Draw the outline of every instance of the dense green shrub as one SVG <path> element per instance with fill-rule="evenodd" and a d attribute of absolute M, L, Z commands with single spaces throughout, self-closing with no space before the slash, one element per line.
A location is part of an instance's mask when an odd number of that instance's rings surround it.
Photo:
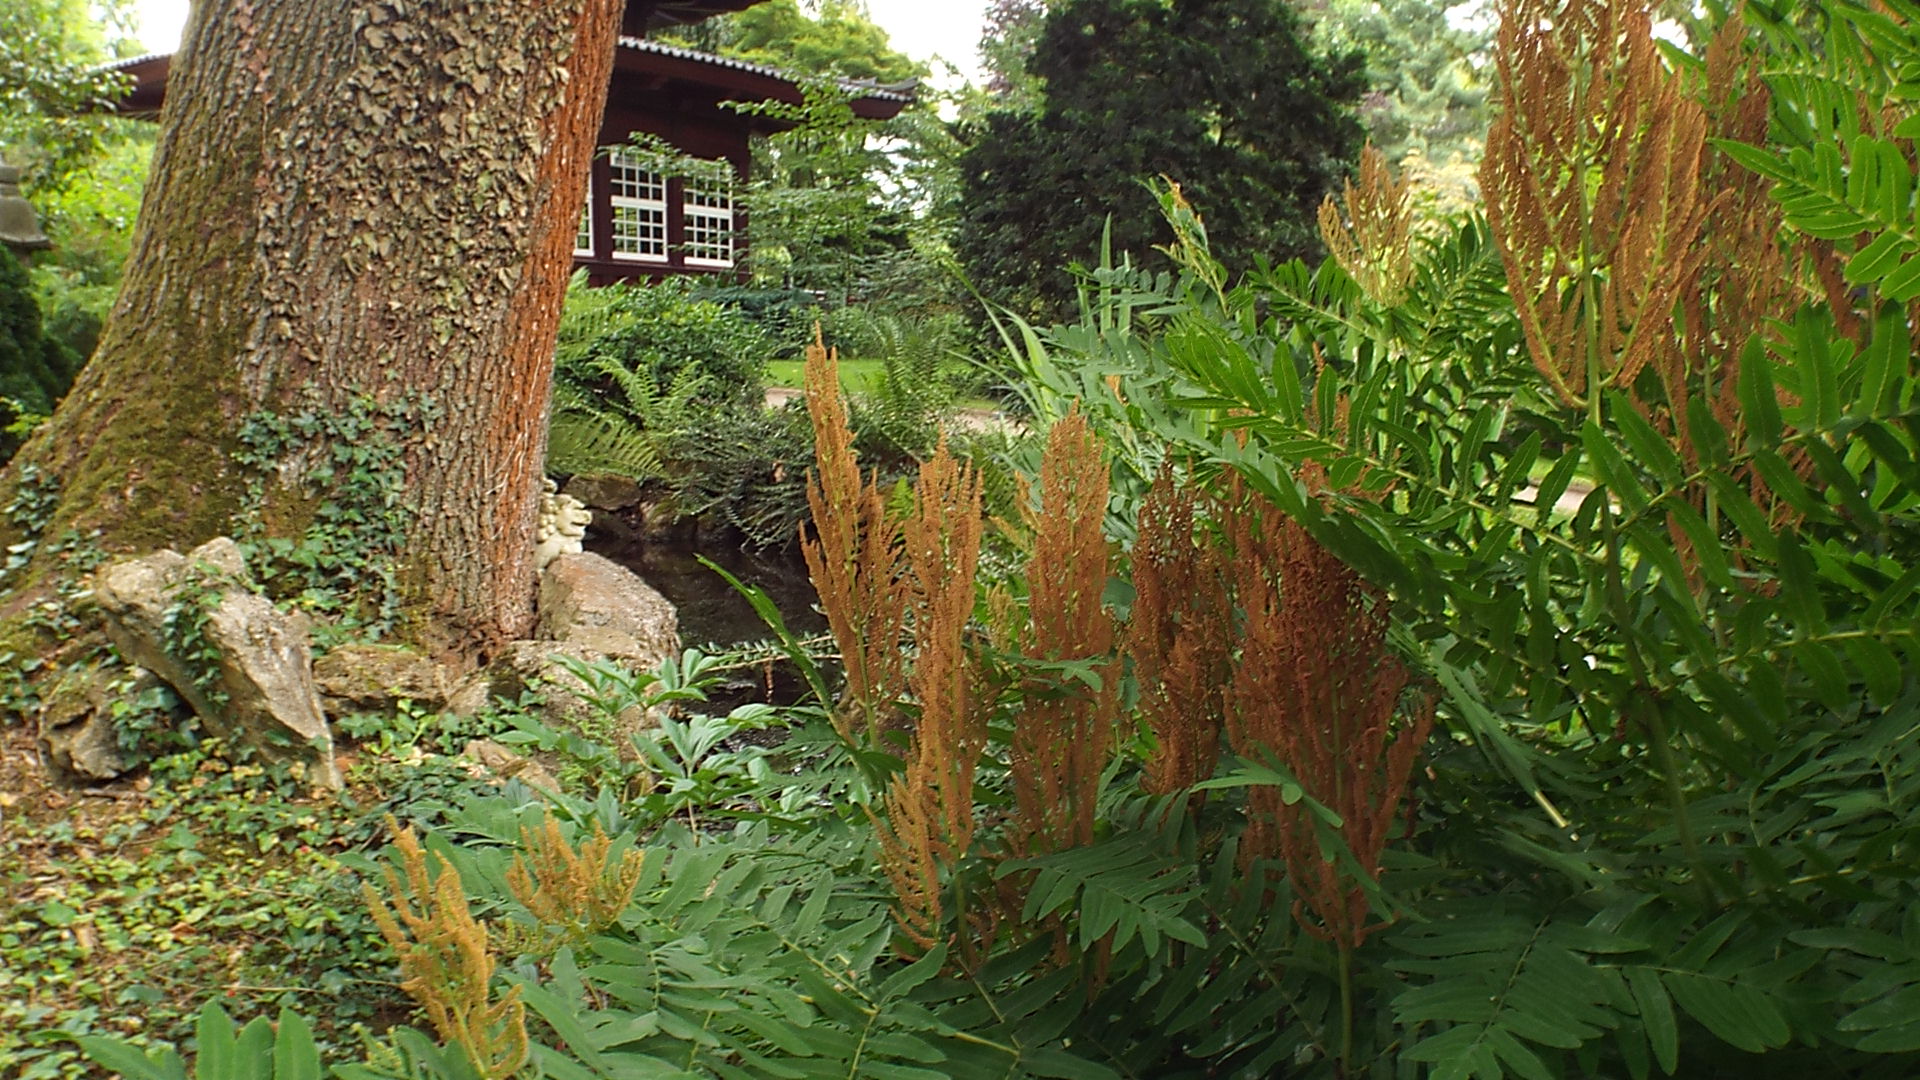
<path fill-rule="evenodd" d="M 1163 176 L 1180 184 L 1214 229 L 1221 259 L 1239 273 L 1261 260 L 1313 255 L 1320 249 L 1312 218 L 1321 198 L 1336 187 L 1360 148 L 1361 129 L 1352 107 L 1366 85 L 1362 55 L 1323 56 L 1307 44 L 1296 5 L 1285 0 L 1195 0 L 1172 5 L 1155 0 L 1071 0 L 1051 6 L 1028 66 L 1043 88 L 1039 110 L 992 112 L 979 124 L 960 163 L 962 194 L 953 250 L 981 293 L 1045 323 L 1072 315 L 1074 289 L 1070 266 L 1096 264 L 1104 242 L 1142 262 L 1164 268 L 1154 249 L 1168 239 L 1144 184 Z"/>
<path fill-rule="evenodd" d="M 706 415 L 700 424 L 681 433 L 671 445 L 670 481 L 674 505 L 680 514 L 736 530 L 747 547 L 783 547 L 793 542 L 807 514 L 805 482 L 812 455 L 812 433 L 803 410 L 790 408 L 726 410 Z"/>
<path fill-rule="evenodd" d="M 813 328 L 822 316 L 822 304 L 812 291 L 795 288 L 767 288 L 734 285 L 718 286 L 709 285 L 697 289 L 691 294 L 694 299 L 713 302 L 738 312 L 761 331 L 767 341 L 769 358 L 786 359 L 798 357 L 813 338 Z"/>
<path fill-rule="evenodd" d="M 549 441 L 549 468 L 557 473 L 613 472 L 644 480 L 670 471 L 671 445 L 710 416 L 759 407 L 770 339 L 739 311 L 710 300 L 693 300 L 687 283 L 668 281 L 650 287 L 624 284 L 594 289 L 578 273 L 569 286 L 556 353 L 554 412 Z"/>
<path fill-rule="evenodd" d="M 578 360 L 563 356 L 556 378 L 588 388 L 609 388 L 609 380 L 589 365 L 595 361 L 615 364 L 650 381 L 657 392 L 666 393 L 683 376 L 701 380 L 700 400 L 718 405 L 754 402 L 763 388 L 763 370 L 770 347 L 766 335 L 740 312 L 716 302 L 693 299 L 689 284 L 670 278 L 652 286 L 614 285 L 614 326 L 592 339 Z"/>
<path fill-rule="evenodd" d="M 66 392 L 82 360 L 70 349 L 45 335 L 41 314 L 25 268 L 11 251 L 0 249 L 0 396 L 16 401 L 24 411 L 46 415 Z"/>

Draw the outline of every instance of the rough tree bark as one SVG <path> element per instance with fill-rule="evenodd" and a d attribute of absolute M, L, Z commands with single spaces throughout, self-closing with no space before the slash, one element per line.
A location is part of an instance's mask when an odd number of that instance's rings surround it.
<path fill-rule="evenodd" d="M 97 352 L 58 411 L 14 461 L 57 478 L 63 498 L 47 535 L 98 529 L 108 550 L 185 549 L 231 528 L 249 480 L 235 461 L 240 424 L 259 411 L 317 408 L 338 413 L 362 394 L 401 414 L 439 413 L 404 434 L 405 500 L 412 514 L 402 574 L 413 636 L 443 651 L 473 655 L 530 627 L 533 527 L 540 485 L 554 339 L 575 227 L 606 94 L 623 0 L 199 0 L 175 62 L 160 137 L 127 276 Z M 310 448 L 269 470 L 279 503 L 270 528 L 295 533 L 313 508 L 298 495 L 316 458 Z"/>

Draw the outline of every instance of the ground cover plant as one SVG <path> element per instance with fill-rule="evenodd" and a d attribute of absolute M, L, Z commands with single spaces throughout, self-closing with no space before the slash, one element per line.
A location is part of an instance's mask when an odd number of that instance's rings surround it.
<path fill-rule="evenodd" d="M 805 650 L 752 594 L 812 691 L 803 706 L 701 717 L 686 672 L 595 676 L 593 706 L 611 716 L 676 695 L 688 709 L 621 749 L 517 719 L 518 739 L 571 757 L 592 787 L 543 800 L 513 789 L 454 799 L 357 867 L 421 1020 L 325 1058 L 298 1013 L 281 1014 L 276 1072 L 366 1076 L 1209 1077 L 1911 1076 L 1920 1064 L 1914 833 L 1920 415 L 1912 360 L 1920 249 L 1912 238 L 1918 8 L 1901 0 L 1822 0 L 1817 50 L 1788 16 L 1757 4 L 1721 25 L 1703 58 L 1660 51 L 1644 4 L 1504 0 L 1496 119 L 1481 176 L 1489 211 L 1436 233 L 1412 228 L 1410 193 L 1375 159 L 1320 219 L 1332 258 L 1229 275 L 1179 188 L 1161 188 L 1171 273 L 1112 259 L 1082 277 L 1078 320 L 1052 328 L 1001 322 L 1043 445 L 1024 456 L 1020 493 L 989 515 L 984 475 L 938 443 L 902 480 L 867 468 L 829 350 L 808 357 L 807 561 L 835 642 L 831 660 Z M 206 1012 L 187 1050 L 202 1077 L 273 1033 Z M 93 1058 L 130 1075 L 185 1076 L 185 1059 L 90 1038 Z M 776 747 L 743 736 L 781 727 Z"/>

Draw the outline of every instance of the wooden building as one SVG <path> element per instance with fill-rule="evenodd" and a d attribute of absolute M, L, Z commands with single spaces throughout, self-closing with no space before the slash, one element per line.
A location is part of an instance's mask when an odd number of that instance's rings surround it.
<path fill-rule="evenodd" d="M 788 126 L 775 118 L 745 114 L 723 105 L 727 102 L 802 102 L 802 89 L 792 75 L 770 67 L 712 55 L 647 39 L 645 32 L 751 6 L 760 0 L 629 0 L 618 45 L 599 142 L 606 150 L 597 157 L 575 247 L 575 263 L 597 284 L 675 274 L 731 275 L 744 243 L 743 221 L 735 208 L 732 187 L 649 171 L 641 157 L 621 151 L 633 133 L 655 134 L 685 155 L 729 163 L 736 185 L 750 175 L 750 137 Z M 156 117 L 164 101 L 172 54 L 152 54 L 112 64 L 134 81 L 117 108 L 128 115 Z M 913 87 L 848 83 L 855 115 L 872 119 L 890 119 L 913 100 Z"/>

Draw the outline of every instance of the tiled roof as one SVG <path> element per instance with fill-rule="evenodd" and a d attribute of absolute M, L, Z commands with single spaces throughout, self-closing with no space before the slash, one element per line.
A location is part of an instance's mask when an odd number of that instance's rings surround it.
<path fill-rule="evenodd" d="M 120 60 L 104 65 L 102 70 L 112 71 L 121 70 L 154 60 L 170 57 L 172 53 L 151 53 Z"/>
<path fill-rule="evenodd" d="M 798 77 L 783 69 L 703 52 L 648 39 L 621 37 L 618 44 L 623 48 L 736 70 L 790 82 L 798 81 Z M 914 101 L 915 82 L 890 85 L 882 85 L 869 80 L 839 80 L 845 89 L 862 97 L 910 103 Z"/>

